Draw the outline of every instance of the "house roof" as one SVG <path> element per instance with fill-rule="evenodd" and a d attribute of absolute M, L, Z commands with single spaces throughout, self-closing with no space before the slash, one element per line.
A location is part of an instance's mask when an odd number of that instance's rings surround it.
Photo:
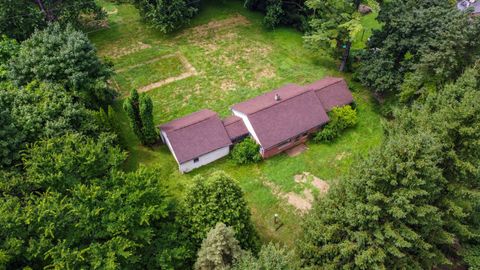
<path fill-rule="evenodd" d="M 346 82 L 343 78 L 328 77 L 321 80 L 315 82 L 304 87 L 308 90 L 310 90 L 315 92 L 320 100 L 324 108 L 328 111 L 332 110 L 335 106 L 343 106 L 349 104 L 353 102 L 353 97 L 350 91 Z"/>
<path fill-rule="evenodd" d="M 222 121 L 229 136 L 232 141 L 233 141 L 241 137 L 245 136 L 249 134 L 248 130 L 245 125 L 243 121 L 240 117 L 234 116 L 229 116 Z"/>
<path fill-rule="evenodd" d="M 231 140 L 221 120 L 215 112 L 208 110 L 202 110 L 181 118 L 174 120 L 159 127 L 162 132 L 164 132 L 170 144 L 178 163 L 183 163 L 221 148 L 231 145 Z"/>
<path fill-rule="evenodd" d="M 480 13 L 480 1 L 478 0 L 471 2 L 473 1 L 467 0 L 462 0 L 457 2 L 457 8 L 462 11 L 463 11 L 469 8 L 473 8 L 473 14 L 477 14 Z"/>
<path fill-rule="evenodd" d="M 262 147 L 267 149 L 279 144 L 297 135 L 328 122 L 329 118 L 319 99 L 313 91 L 308 91 L 303 87 L 294 84 L 290 84 L 283 87 L 246 101 L 233 106 L 232 109 L 247 115 L 248 118 Z M 278 100 L 274 99 L 277 94 L 281 98 Z"/>

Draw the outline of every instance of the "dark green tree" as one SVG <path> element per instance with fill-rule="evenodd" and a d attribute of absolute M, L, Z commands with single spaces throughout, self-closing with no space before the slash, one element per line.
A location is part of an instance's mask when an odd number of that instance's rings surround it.
<path fill-rule="evenodd" d="M 20 160 L 20 153 L 26 146 L 39 140 L 45 138 L 60 136 L 69 132 L 76 132 L 88 135 L 97 135 L 103 130 L 98 125 L 93 113 L 86 109 L 81 105 L 74 102 L 72 97 L 61 86 L 49 84 L 39 84 L 34 82 L 25 87 L 19 88 L 8 84 L 0 85 L 0 97 L 1 109 L 0 132 L 5 134 L 6 139 L 2 141 L 0 154 L 1 166 L 12 166 Z"/>
<path fill-rule="evenodd" d="M 80 27 L 82 14 L 93 14 L 95 19 L 103 18 L 105 15 L 100 6 L 98 6 L 94 0 L 0 0 L 0 33 L 3 33 L 12 38 L 19 40 L 25 40 L 37 29 L 42 29 L 48 26 L 48 23 L 58 22 L 64 26 L 69 23 Z"/>
<path fill-rule="evenodd" d="M 190 19 L 198 12 L 199 1 L 177 0 L 135 0 L 135 4 L 140 11 L 143 20 L 162 32 L 165 33 L 172 32 L 189 23 Z"/>
<path fill-rule="evenodd" d="M 139 95 L 136 89 L 132 89 L 128 98 L 124 102 L 123 107 L 129 117 L 130 125 L 132 129 L 142 144 L 151 144 L 156 142 L 158 138 L 158 134 L 153 122 L 153 105 L 152 101 L 150 97 L 144 93 Z"/>
<path fill-rule="evenodd" d="M 384 26 L 379 30 L 375 31 L 368 46 L 369 48 L 364 55 L 358 73 L 358 77 L 363 84 L 378 93 L 387 94 L 391 93 L 396 94 L 401 93 L 402 100 L 409 100 L 419 96 L 425 97 L 429 92 L 435 91 L 447 82 L 454 80 L 462 73 L 465 67 L 471 65 L 479 55 L 480 40 L 476 37 L 480 36 L 480 19 L 471 17 L 467 14 L 459 11 L 447 0 L 425 1 L 427 0 L 415 1 L 411 0 L 403 1 L 386 1 L 382 6 L 378 19 Z"/>
<path fill-rule="evenodd" d="M 112 70 L 110 66 L 102 62 L 96 54 L 96 50 L 84 33 L 76 30 L 71 26 L 64 28 L 56 23 L 41 31 L 35 32 L 32 37 L 22 43 L 19 50 L 18 55 L 11 59 L 10 64 L 10 79 L 20 86 L 24 86 L 34 80 L 60 84 L 69 92 L 76 97 L 80 98 L 88 107 L 96 107 L 110 103 L 114 96 L 114 92 L 108 85 L 107 81 L 112 74 Z"/>
<path fill-rule="evenodd" d="M 69 189 L 70 196 L 57 191 L 50 191 L 40 194 L 31 193 L 23 198 L 9 195 L 0 197 L 0 208 L 3 214 L 0 218 L 0 252 L 3 256 L 0 262 L 0 266 L 8 269 L 29 266 L 40 268 L 48 267 L 63 268 L 102 268 L 106 269 L 127 268 L 160 268 L 161 254 L 173 254 L 175 250 L 167 250 L 167 245 L 152 247 L 157 242 L 163 242 L 171 236 L 163 227 L 170 222 L 171 203 L 157 174 L 151 171 L 143 170 L 127 174 L 115 172 L 110 176 L 97 180 L 93 179 L 87 184 L 80 184 Z"/>
<path fill-rule="evenodd" d="M 139 111 L 142 127 L 142 132 L 145 139 L 145 144 L 151 144 L 155 143 L 158 139 L 158 133 L 157 129 L 154 124 L 153 117 L 153 103 L 151 97 L 144 93 L 139 97 Z"/>
<path fill-rule="evenodd" d="M 199 176 L 194 179 L 194 185 L 186 192 L 182 206 L 181 222 L 184 228 L 184 232 L 192 246 L 192 250 L 196 251 L 207 234 L 217 223 L 221 222 L 228 226 L 232 227 L 235 231 L 236 238 L 239 242 L 242 249 L 249 250 L 258 251 L 258 237 L 250 218 L 250 213 L 241 189 L 235 181 L 223 172 L 219 171 L 214 173 L 207 178 Z"/>
<path fill-rule="evenodd" d="M 452 254 L 459 255 L 457 246 L 478 242 L 479 198 L 480 161 L 479 157 L 480 143 L 480 118 L 480 98 L 478 68 L 468 69 L 456 82 L 429 96 L 424 104 L 419 102 L 396 113 L 396 119 L 386 128 L 387 138 L 383 145 L 354 167 L 349 177 L 341 184 L 333 188 L 327 197 L 319 201 L 304 225 L 304 235 L 299 244 L 300 255 L 308 265 L 319 265 L 326 269 L 342 268 L 347 269 L 391 268 L 426 269 L 449 263 Z"/>
<path fill-rule="evenodd" d="M 56 137 L 46 140 L 38 141 L 25 151 L 23 163 L 26 173 L 26 179 L 29 181 L 31 190 L 45 190 L 48 188 L 52 190 L 65 190 L 86 180 L 103 177 L 109 175 L 111 171 L 119 166 L 126 158 L 126 153 L 122 152 L 119 148 L 115 146 L 115 135 L 103 132 L 97 139 L 78 134 L 67 134 L 60 137 Z"/>

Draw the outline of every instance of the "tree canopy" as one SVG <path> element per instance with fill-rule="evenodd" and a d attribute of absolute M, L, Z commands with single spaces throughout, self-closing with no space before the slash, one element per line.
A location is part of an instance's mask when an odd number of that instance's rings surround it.
<path fill-rule="evenodd" d="M 338 186 L 334 187 L 326 198 L 319 201 L 304 225 L 304 234 L 299 245 L 300 254 L 308 265 L 318 265 L 328 269 L 343 268 L 347 269 L 392 268 L 424 269 L 451 263 L 450 255 L 458 253 L 454 247 L 454 243 L 465 244 L 471 241 L 478 241 L 478 197 L 479 161 L 478 150 L 480 139 L 478 132 L 480 122 L 476 119 L 480 109 L 479 77 L 477 68 L 471 68 L 455 84 L 449 84 L 437 94 L 432 94 L 425 103 L 418 102 L 411 108 L 406 108 L 396 114 L 398 118 L 387 129 L 387 137 L 382 146 L 353 168 L 350 176 Z"/>
<path fill-rule="evenodd" d="M 18 40 L 26 40 L 37 29 L 42 29 L 48 26 L 49 23 L 56 22 L 65 25 L 69 23 L 80 27 L 82 15 L 89 14 L 93 14 L 96 19 L 100 19 L 105 15 L 103 11 L 94 0 L 16 0 L 2 0 L 0 3 L 0 32 Z"/>
<path fill-rule="evenodd" d="M 113 90 L 109 88 L 107 81 L 112 74 L 110 65 L 102 62 L 96 54 L 96 50 L 84 33 L 76 30 L 70 25 L 64 28 L 60 24 L 56 23 L 51 25 L 44 30 L 35 32 L 32 36 L 21 44 L 17 55 L 10 59 L 9 70 L 9 77 L 17 86 L 24 86 L 34 80 L 59 84 L 89 107 L 93 108 L 102 105 L 108 104 L 112 99 L 114 95 Z"/>
<path fill-rule="evenodd" d="M 358 76 L 361 82 L 375 92 L 386 94 L 392 93 L 396 94 L 400 93 L 403 100 L 407 100 L 421 96 L 425 97 L 428 93 L 440 88 L 446 83 L 456 79 L 463 72 L 464 68 L 472 64 L 479 57 L 480 40 L 476 37 L 480 36 L 480 19 L 476 19 L 463 12 L 459 11 L 447 0 L 425 1 L 412 1 L 387 1 L 383 4 L 377 20 L 383 25 L 381 29 L 374 32 L 368 45 L 368 49 L 363 56 L 358 72 Z"/>

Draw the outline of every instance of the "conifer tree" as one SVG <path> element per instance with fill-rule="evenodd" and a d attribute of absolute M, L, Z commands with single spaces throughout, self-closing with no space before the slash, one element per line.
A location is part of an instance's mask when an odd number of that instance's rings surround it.
<path fill-rule="evenodd" d="M 207 236 L 203 241 L 200 249 L 198 253 L 197 260 L 194 266 L 195 270 L 218 270 L 227 269 L 233 265 L 241 256 L 243 252 L 239 245 L 238 241 L 235 237 L 235 232 L 232 227 L 227 227 L 224 223 L 219 223 L 208 232 Z"/>
<path fill-rule="evenodd" d="M 132 89 L 129 97 L 125 101 L 123 105 L 125 111 L 126 111 L 130 121 L 130 125 L 135 134 L 141 142 L 143 144 L 154 144 L 158 137 L 158 134 L 154 126 L 152 113 L 153 107 L 152 101 L 150 97 L 144 93 L 139 95 L 136 89 Z"/>

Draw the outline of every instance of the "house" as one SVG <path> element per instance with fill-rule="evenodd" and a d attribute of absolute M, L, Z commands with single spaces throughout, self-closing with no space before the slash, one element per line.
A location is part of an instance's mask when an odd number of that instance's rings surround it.
<path fill-rule="evenodd" d="M 457 8 L 462 11 L 472 10 L 471 16 L 480 16 L 480 0 L 462 0 L 457 2 Z"/>
<path fill-rule="evenodd" d="M 231 110 L 233 115 L 221 120 L 215 112 L 208 110 L 202 110 L 172 121 L 159 127 L 163 142 L 168 145 L 178 164 L 181 172 L 187 172 L 223 157 L 229 154 L 231 146 L 248 136 L 252 137 L 260 146 L 260 151 L 263 158 L 267 158 L 307 141 L 310 134 L 316 132 L 324 125 L 330 121 L 327 112 L 338 106 L 343 106 L 353 102 L 353 97 L 345 80 L 341 78 L 328 77 L 304 86 L 288 84 L 280 88 L 232 106 Z"/>
<path fill-rule="evenodd" d="M 194 169 L 214 161 L 229 154 L 230 146 L 232 143 L 222 121 L 215 112 L 208 110 L 202 110 L 172 121 L 163 125 L 159 126 L 162 141 L 167 145 L 178 164 L 180 172 L 188 172 Z"/>
<path fill-rule="evenodd" d="M 278 89 L 246 101 L 234 105 L 231 109 L 234 115 L 241 117 L 250 134 L 260 146 L 260 150 L 262 157 L 267 158 L 307 141 L 308 135 L 317 131 L 329 121 L 328 112 L 336 106 L 341 106 L 349 104 L 353 102 L 353 97 L 349 90 L 345 81 L 341 78 L 331 78 L 329 77 L 306 86 L 301 86 L 293 84 L 286 85 Z"/>

